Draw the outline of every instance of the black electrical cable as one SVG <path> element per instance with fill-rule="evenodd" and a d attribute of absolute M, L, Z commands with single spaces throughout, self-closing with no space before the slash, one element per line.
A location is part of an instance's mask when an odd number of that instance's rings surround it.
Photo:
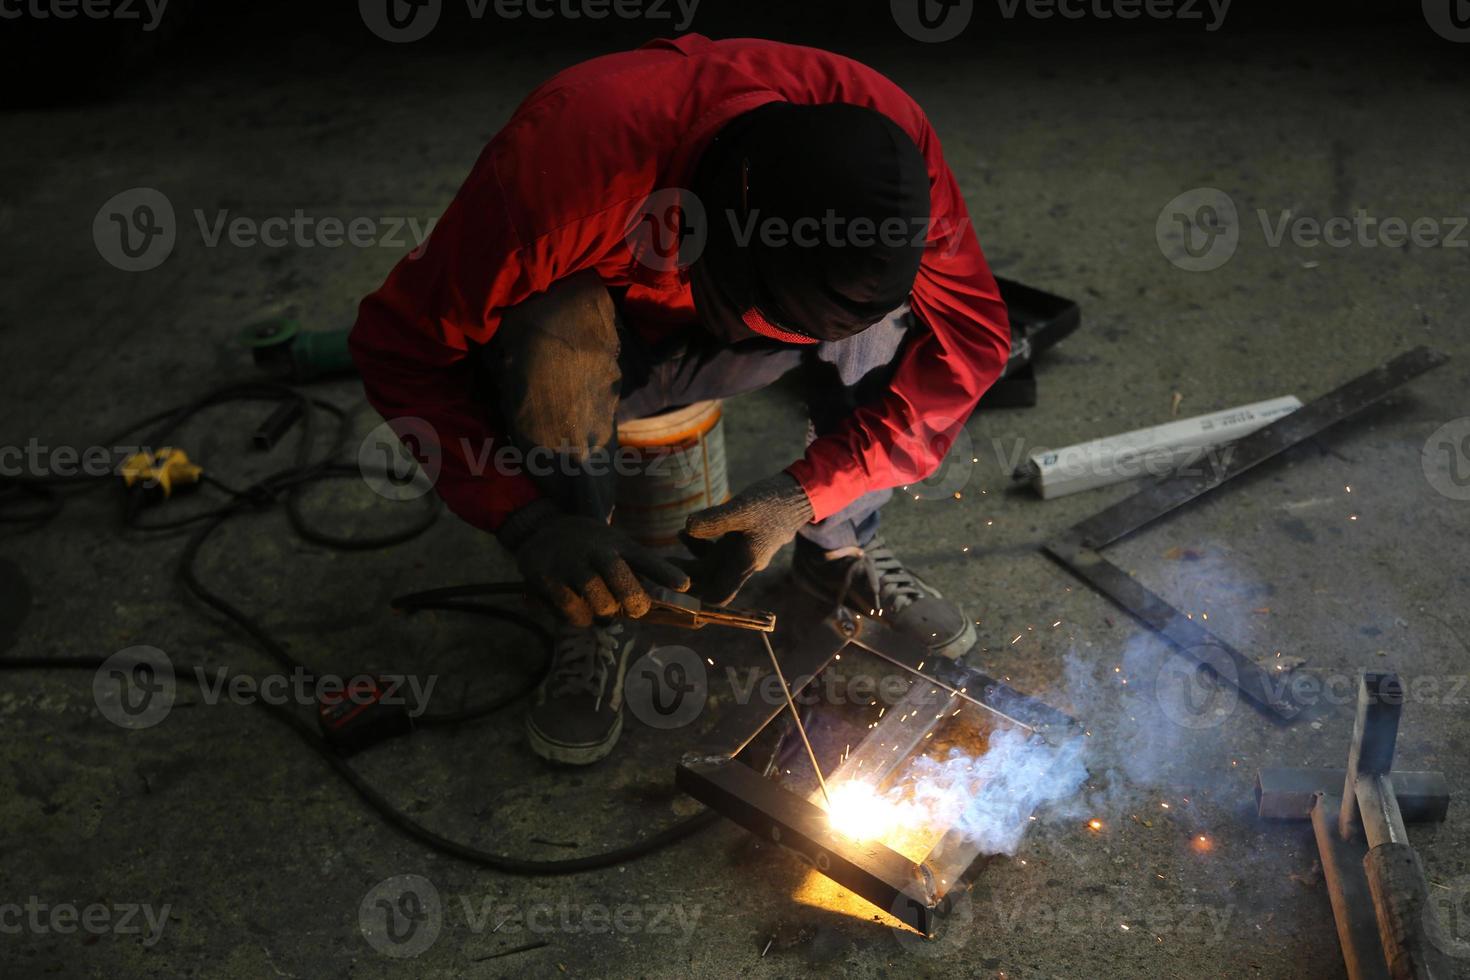
<path fill-rule="evenodd" d="M 351 786 L 356 793 L 390 825 L 434 849 L 472 863 L 507 873 L 529 876 L 555 875 L 591 871 L 627 862 L 679 841 L 713 822 L 720 814 L 707 810 L 674 823 L 644 840 L 597 854 L 576 858 L 552 860 L 529 860 L 491 853 L 443 836 L 411 818 L 374 787 L 327 744 L 314 727 L 286 706 L 258 700 L 254 704 L 262 706 L 290 727 Z M 0 661 L 0 667 L 16 669 L 101 669 L 107 658 L 70 656 L 54 658 L 10 658 Z M 164 665 L 176 678 L 200 668 L 171 663 Z M 237 672 L 227 672 L 226 680 L 243 675 Z"/>
<path fill-rule="evenodd" d="M 175 431 L 203 409 L 239 400 L 296 400 L 301 408 L 301 432 L 294 464 L 238 491 L 212 478 L 207 482 L 231 496 L 231 503 L 169 522 L 141 522 L 139 508 L 128 509 L 126 526 L 137 531 L 165 531 L 201 524 L 188 538 L 177 567 L 179 579 L 192 596 L 230 621 L 287 670 L 307 670 L 254 618 L 203 584 L 196 567 L 205 542 L 232 517 L 284 500 L 287 517 L 294 531 L 306 540 L 327 547 L 346 550 L 368 550 L 400 544 L 424 532 L 439 515 L 438 505 L 432 502 L 422 518 L 408 528 L 373 537 L 345 537 L 311 527 L 301 510 L 301 490 L 313 482 L 361 474 L 358 468 L 335 462 L 350 433 L 349 417 L 340 408 L 285 385 L 251 382 L 221 387 L 193 401 L 142 418 L 102 442 L 110 446 L 146 426 L 161 422 L 144 444 L 162 449 Z M 676 822 L 643 840 L 594 855 L 561 860 L 529 860 L 488 852 L 442 836 L 409 817 L 348 764 L 313 726 L 287 707 L 257 701 L 294 729 L 385 822 L 434 849 L 501 872 L 525 875 L 552 875 L 589 871 L 627 862 L 685 838 L 719 817 L 710 809 Z M 549 651 L 551 635 L 532 619 L 512 610 L 454 600 L 473 595 L 521 593 L 520 583 L 499 583 L 489 586 L 464 586 L 401 597 L 415 601 L 398 608 L 451 610 L 491 616 L 531 630 Z M 0 504 L 9 493 L 25 493 L 47 502 L 47 511 L 16 520 L 49 519 L 61 510 L 61 500 L 51 485 L 100 479 L 92 473 L 56 477 L 3 478 L 0 482 Z M 520 690 L 459 711 L 421 716 L 416 723 L 425 727 L 458 724 L 488 715 L 527 694 L 540 680 L 535 678 Z M 0 669 L 101 668 L 106 658 L 0 658 Z M 321 409 L 337 418 L 336 436 L 326 454 L 312 460 L 313 409 Z"/>
<path fill-rule="evenodd" d="M 0 483 L 0 523 L 45 523 L 60 513 L 63 507 L 63 502 L 59 494 L 50 487 L 7 480 Z M 10 507 L 17 501 L 29 501 L 31 505 L 21 507 L 18 513 Z M 40 507 L 35 506 L 36 501 L 40 501 Z"/>

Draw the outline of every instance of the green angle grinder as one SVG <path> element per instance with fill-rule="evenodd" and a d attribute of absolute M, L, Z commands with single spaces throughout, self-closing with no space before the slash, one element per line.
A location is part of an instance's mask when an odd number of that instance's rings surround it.
<path fill-rule="evenodd" d="M 288 317 L 277 317 L 258 322 L 244 328 L 238 336 L 240 342 L 251 350 L 255 363 L 272 374 L 288 376 L 297 382 L 356 373 L 348 348 L 349 330 L 303 331 L 296 320 Z"/>

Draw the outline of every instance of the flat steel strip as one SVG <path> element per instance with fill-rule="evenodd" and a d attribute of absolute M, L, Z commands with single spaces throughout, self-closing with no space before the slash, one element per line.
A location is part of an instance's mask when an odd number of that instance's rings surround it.
<path fill-rule="evenodd" d="M 1076 525 L 1073 530 L 1086 545 L 1098 550 L 1130 534 L 1175 509 L 1381 399 L 1406 382 L 1446 362 L 1449 357 L 1423 345 L 1406 352 L 1270 424 L 1232 443 L 1235 448 L 1228 464 L 1206 477 L 1177 475 L 1165 477 Z"/>
<path fill-rule="evenodd" d="M 1225 682 L 1233 684 L 1248 698 L 1282 720 L 1291 720 L 1303 710 L 1290 697 L 1287 685 L 1275 683 L 1270 674 L 1228 643 L 1183 614 L 1096 551 L 1069 537 L 1048 543 L 1042 548 L 1062 565 L 1192 659 L 1208 668 Z"/>

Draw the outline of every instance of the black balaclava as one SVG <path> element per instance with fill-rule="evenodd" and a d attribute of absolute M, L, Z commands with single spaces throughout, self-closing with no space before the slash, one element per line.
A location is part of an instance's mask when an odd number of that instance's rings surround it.
<path fill-rule="evenodd" d="M 704 207 L 708 233 L 703 252 L 693 263 L 691 288 L 701 321 L 722 340 L 733 341 L 760 335 L 797 343 L 842 339 L 868 328 L 907 300 L 920 265 L 930 218 L 928 168 L 913 141 L 892 120 L 873 110 L 851 104 L 804 105 L 776 102 L 738 116 L 718 132 L 698 164 L 691 188 Z"/>

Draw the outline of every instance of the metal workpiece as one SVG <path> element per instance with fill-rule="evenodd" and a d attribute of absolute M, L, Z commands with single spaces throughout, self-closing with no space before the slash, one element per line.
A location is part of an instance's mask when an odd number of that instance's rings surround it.
<path fill-rule="evenodd" d="M 688 753 L 687 758 L 732 759 L 746 748 L 774 719 L 787 709 L 785 702 L 753 697 L 743 703 L 729 705 L 709 733 L 701 738 L 700 745 Z M 793 698 L 803 698 L 807 688 L 847 645 L 847 638 L 828 620 L 807 632 L 800 643 L 781 654 L 788 688 Z"/>
<path fill-rule="evenodd" d="M 1346 769 L 1317 769 L 1276 767 L 1258 769 L 1255 790 L 1259 816 L 1266 819 L 1285 820 L 1304 820 L 1310 817 L 1317 796 L 1328 786 L 1335 797 L 1344 783 Z M 1448 813 L 1449 785 L 1443 773 L 1420 771 L 1394 771 L 1392 775 L 1392 783 L 1403 820 L 1410 823 L 1443 821 Z"/>
<path fill-rule="evenodd" d="M 852 644 L 914 675 L 917 681 L 925 681 L 1018 725 L 1037 732 L 1063 732 L 1078 725 L 1074 718 L 1046 703 L 1016 690 L 1004 682 L 968 665 L 929 654 L 917 640 L 890 627 L 879 618 L 856 616 L 849 618 L 846 626 L 836 626 Z"/>
<path fill-rule="evenodd" d="M 918 865 L 880 842 L 856 842 L 832 828 L 826 811 L 738 761 L 680 765 L 675 776 L 678 787 L 759 837 L 798 854 L 819 872 L 925 935 L 932 934 L 942 905 L 931 878 Z"/>
<path fill-rule="evenodd" d="M 1228 463 L 1206 476 L 1179 474 L 1165 477 L 1075 526 L 1073 530 L 1088 547 L 1100 549 L 1126 536 L 1170 512 L 1385 397 L 1404 383 L 1447 362 L 1447 356 L 1423 345 L 1410 350 L 1231 444 L 1235 450 Z"/>
<path fill-rule="evenodd" d="M 1442 924 L 1429 900 L 1429 885 L 1417 852 L 1406 842 L 1393 842 L 1371 847 L 1364 860 L 1364 869 L 1373 902 L 1381 947 L 1384 951 L 1388 976 L 1394 980 L 1450 980 L 1454 977 Z"/>
<path fill-rule="evenodd" d="M 833 782 L 860 781 L 877 787 L 916 750 L 932 727 L 946 712 L 956 710 L 953 703 L 957 696 L 934 685 L 920 681 L 913 684 L 904 698 L 885 708 L 875 728 L 846 757 L 832 774 Z"/>
<path fill-rule="evenodd" d="M 1387 835 L 1386 820 L 1398 815 L 1397 804 L 1392 802 L 1392 788 L 1387 788 L 1387 800 L 1381 786 L 1374 786 L 1360 777 L 1388 774 L 1391 770 L 1404 696 L 1402 684 L 1394 673 L 1364 672 L 1359 679 L 1354 728 L 1342 793 L 1343 804 L 1339 816 L 1339 833 L 1346 840 L 1353 834 L 1360 802 L 1363 792 L 1368 792 L 1372 804 L 1362 823 L 1381 836 Z M 1403 841 L 1402 820 L 1398 818 L 1400 834 L 1398 840 Z"/>
<path fill-rule="evenodd" d="M 1105 558 L 1102 549 L 1390 394 L 1401 385 L 1449 360 L 1445 354 L 1423 346 L 1410 350 L 1230 444 L 1234 450 L 1227 464 L 1204 476 L 1182 473 L 1166 476 L 1065 531 L 1041 549 L 1083 581 L 1221 679 L 1236 686 L 1246 698 L 1280 722 L 1288 722 L 1300 717 L 1302 708 L 1254 661 L 1197 623 Z"/>
<path fill-rule="evenodd" d="M 950 828 L 933 828 L 936 841 L 922 861 L 914 861 L 879 840 L 860 840 L 836 830 L 825 808 L 748 766 L 739 757 L 773 720 L 791 709 L 784 699 L 771 703 L 757 697 L 730 709 L 703 746 L 683 757 L 676 771 L 676 784 L 687 793 L 758 836 L 791 849 L 827 877 L 924 934 L 932 934 L 947 905 L 947 892 L 966 883 L 966 873 L 979 858 L 977 848 Z M 871 760 L 878 777 L 869 781 L 876 787 L 916 754 L 940 720 L 934 714 L 962 710 L 982 729 L 1012 728 L 1038 739 L 1077 728 L 1074 719 L 980 673 L 927 653 L 919 643 L 875 620 L 840 610 L 822 622 L 781 658 L 781 669 L 794 702 L 847 650 L 866 652 L 911 676 L 912 684 L 898 704 L 882 709 L 882 723 L 848 751 L 846 768 L 837 760 L 812 757 L 819 771 L 831 772 L 828 783 L 835 787 Z"/>
<path fill-rule="evenodd" d="M 1404 821 L 1389 774 L 1361 774 L 1354 787 L 1356 810 L 1369 848 L 1375 848 L 1383 844 L 1394 843 L 1407 843 L 1408 837 Z M 1340 819 L 1347 813 L 1348 807 L 1344 806 Z"/>
<path fill-rule="evenodd" d="M 1450 796 L 1443 773 L 1393 771 L 1392 766 L 1403 702 L 1403 685 L 1391 672 L 1365 672 L 1360 676 L 1354 732 L 1346 770 L 1262 769 L 1257 776 L 1258 811 L 1263 818 L 1303 819 L 1303 807 L 1311 818 L 1345 963 L 1350 980 L 1437 980 L 1450 977 L 1446 940 L 1428 897 L 1428 884 L 1418 857 L 1408 841 L 1406 822 L 1444 820 Z"/>
<path fill-rule="evenodd" d="M 1379 933 L 1375 908 L 1363 865 L 1367 851 L 1362 839 L 1344 840 L 1337 831 L 1338 817 L 1342 801 L 1336 794 L 1319 792 L 1310 814 L 1322 869 L 1344 962 L 1350 980 L 1388 980 L 1389 976 Z"/>
<path fill-rule="evenodd" d="M 1164 600 L 1126 572 L 1109 561 L 1098 551 L 1085 545 L 1074 533 L 1043 545 L 1046 553 L 1183 653 L 1224 681 L 1234 686 L 1251 701 L 1280 721 L 1291 721 L 1303 710 L 1290 696 L 1288 686 L 1275 681 L 1267 671 L 1233 646 Z"/>

